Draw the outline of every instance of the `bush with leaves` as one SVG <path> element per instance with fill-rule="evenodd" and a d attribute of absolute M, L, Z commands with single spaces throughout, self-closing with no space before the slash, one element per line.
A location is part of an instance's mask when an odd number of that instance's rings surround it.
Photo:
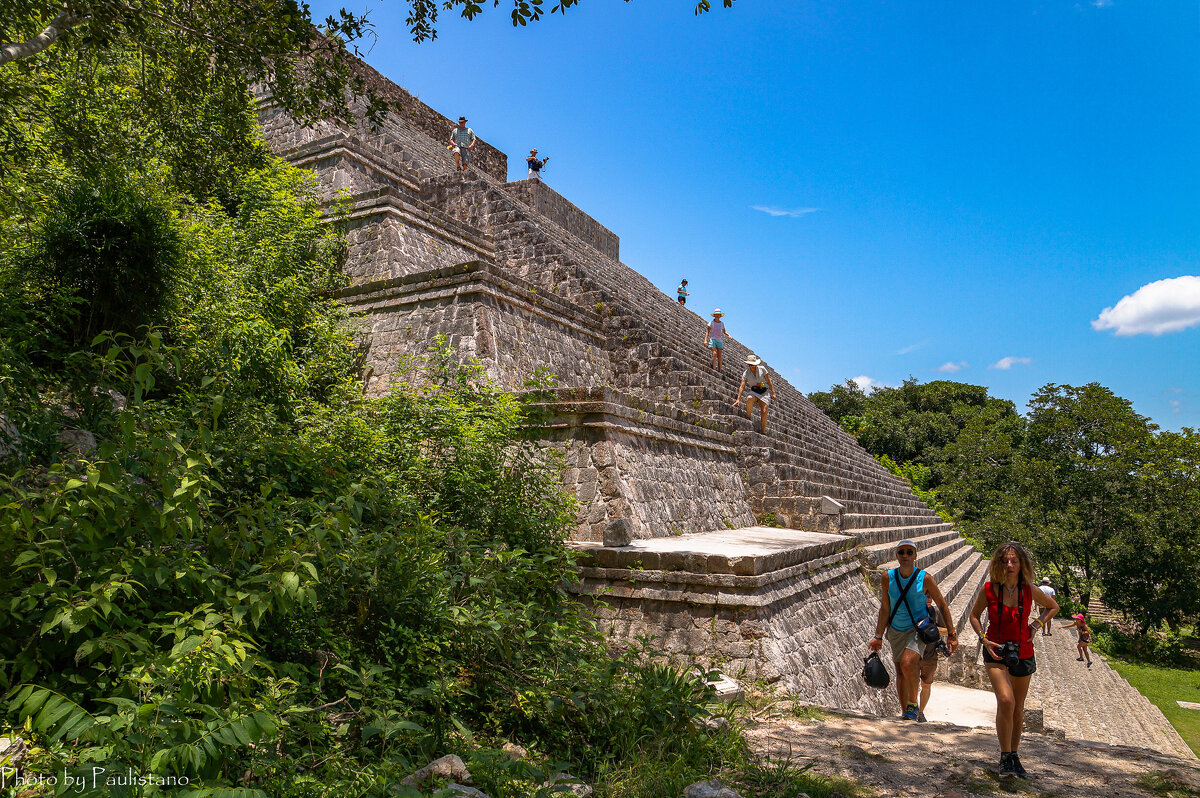
<path fill-rule="evenodd" d="M 612 658 L 586 610 L 567 590 L 577 570 L 563 539 L 577 508 L 558 485 L 558 464 L 530 432 L 543 379 L 532 382 L 524 398 L 500 391 L 441 341 L 426 356 L 399 364 L 390 395 L 372 400 L 362 395 L 352 323 L 329 296 L 340 280 L 337 229 L 324 221 L 308 179 L 281 164 L 245 172 L 234 187 L 239 212 L 175 198 L 166 238 L 178 243 L 179 258 L 156 316 L 163 326 L 47 348 L 27 274 L 10 261 L 1 284 L 13 299 L 1 351 L 3 415 L 25 434 L 0 467 L 0 677 L 11 721 L 38 745 L 33 762 L 53 773 L 132 772 L 188 781 L 193 788 L 254 790 L 259 795 L 384 794 L 424 761 L 452 750 L 481 763 L 494 795 L 528 795 L 538 772 L 561 760 L 580 776 L 593 776 L 652 744 L 656 754 L 710 768 L 723 759 L 712 740 L 691 726 L 712 696 L 700 681 L 650 663 L 640 649 Z M 488 743 L 511 738 L 530 746 L 537 760 L 522 772 L 488 767 Z M 87 429 L 96 447 L 83 452 L 58 440 L 65 428 Z"/>

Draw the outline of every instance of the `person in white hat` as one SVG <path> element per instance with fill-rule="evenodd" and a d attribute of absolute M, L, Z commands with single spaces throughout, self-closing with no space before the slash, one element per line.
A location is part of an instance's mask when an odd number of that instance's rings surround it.
<path fill-rule="evenodd" d="M 545 166 L 550 157 L 543 159 L 538 158 L 538 150 L 535 148 L 530 150 L 530 155 L 526 158 L 528 170 L 527 179 L 541 178 L 540 170 Z"/>
<path fill-rule="evenodd" d="M 926 597 L 930 597 L 947 623 L 947 641 L 951 654 L 957 647 L 957 637 L 949 608 L 933 576 L 916 567 L 916 543 L 910 539 L 903 539 L 895 545 L 897 567 L 888 570 L 881 575 L 880 588 L 881 603 L 874 637 L 867 644 L 870 651 L 880 652 L 886 634 L 896 667 L 896 687 L 904 720 L 919 720 L 921 713 L 919 702 L 920 679 L 919 669 L 925 645 L 917 636 L 917 625 L 929 618 Z"/>
<path fill-rule="evenodd" d="M 723 350 L 723 340 L 725 333 L 725 326 L 722 320 L 724 315 L 720 308 L 715 308 L 711 315 L 713 319 L 706 331 L 705 344 L 712 350 L 712 360 L 711 367 L 719 372 L 721 371 L 721 354 Z M 686 279 L 681 287 L 687 284 Z M 684 303 L 681 297 L 680 302 Z"/>
<path fill-rule="evenodd" d="M 765 435 L 769 403 L 775 399 L 775 391 L 769 373 L 762 360 L 755 355 L 751 354 L 745 359 L 746 367 L 743 373 L 737 396 L 733 403 L 734 408 L 739 406 L 743 392 L 749 385 L 749 391 L 747 395 L 746 410 L 749 418 L 753 422 L 754 414 L 754 407 L 756 403 L 761 407 L 760 431 Z"/>

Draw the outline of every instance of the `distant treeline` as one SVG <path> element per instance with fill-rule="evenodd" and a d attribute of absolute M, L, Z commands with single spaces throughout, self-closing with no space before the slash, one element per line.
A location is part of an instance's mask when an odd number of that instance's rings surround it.
<path fill-rule="evenodd" d="M 1031 397 L 1028 415 L 1019 414 L 1012 402 L 989 396 L 985 387 L 945 380 L 922 383 L 910 378 L 898 387 L 877 387 L 867 393 L 851 380 L 809 398 L 894 472 L 910 479 L 918 493 L 985 549 L 1010 539 L 1024 543 L 1035 553 L 1041 575 L 1051 576 L 1063 599 L 1086 604 L 1098 586 L 1108 607 L 1127 613 L 1143 633 L 1164 623 L 1175 627 L 1200 613 L 1200 437 L 1194 430 L 1164 431 L 1133 410 L 1131 403 L 1096 382 L 1081 386 L 1047 384 Z"/>

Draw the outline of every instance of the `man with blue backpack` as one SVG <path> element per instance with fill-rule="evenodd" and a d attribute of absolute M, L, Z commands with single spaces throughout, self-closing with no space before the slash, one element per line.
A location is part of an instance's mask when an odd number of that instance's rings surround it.
<path fill-rule="evenodd" d="M 881 603 L 874 637 L 868 642 L 868 648 L 875 653 L 881 650 L 885 633 L 896 665 L 896 688 L 904 720 L 919 719 L 920 664 L 927 645 L 940 641 L 940 632 L 926 605 L 927 597 L 931 599 L 947 622 L 947 641 L 951 654 L 957 647 L 957 636 L 949 608 L 933 576 L 916 567 L 916 544 L 909 538 L 896 543 L 895 551 L 898 566 L 887 570 L 881 575 L 880 588 Z"/>

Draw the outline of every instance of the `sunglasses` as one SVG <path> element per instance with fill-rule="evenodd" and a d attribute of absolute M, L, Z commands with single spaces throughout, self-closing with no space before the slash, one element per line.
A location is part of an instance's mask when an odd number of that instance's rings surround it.
<path fill-rule="evenodd" d="M 914 549 L 901 549 L 896 551 L 898 555 L 908 556 L 912 556 L 916 553 Z"/>

